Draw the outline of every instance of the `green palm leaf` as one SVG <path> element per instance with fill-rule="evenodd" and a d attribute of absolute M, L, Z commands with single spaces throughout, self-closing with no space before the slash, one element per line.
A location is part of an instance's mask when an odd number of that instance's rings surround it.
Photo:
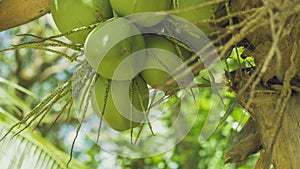
<path fill-rule="evenodd" d="M 5 139 L 0 142 L 0 168 L 3 169 L 62 169 L 67 168 L 66 165 L 69 158 L 69 155 L 61 151 L 41 137 L 28 130 L 26 130 L 21 133 L 13 137 L 14 131 L 8 135 Z M 13 117 L 7 114 L 0 113 L 0 137 L 2 137 L 17 120 Z M 81 165 L 73 159 L 69 168 L 74 169 L 84 169 L 85 167 Z"/>
<path fill-rule="evenodd" d="M 67 163 L 69 159 L 69 155 L 63 152 L 37 134 L 32 132 L 30 129 L 25 130 L 16 136 L 17 128 L 9 133 L 0 143 L 0 169 L 63 169 L 67 168 Z M 30 96 L 35 97 L 33 93 L 26 89 L 20 86 L 13 82 L 0 77 L 0 139 L 8 132 L 11 127 L 19 121 L 9 112 L 17 110 L 20 111 L 25 111 L 30 109 L 27 105 L 25 101 L 16 96 L 14 90 L 20 91 Z M 69 169 L 84 169 L 85 167 L 80 164 L 74 159 L 73 159 L 70 165 Z M 21 128 L 23 126 L 18 126 Z"/>
<path fill-rule="evenodd" d="M 26 102 L 17 96 L 15 90 L 17 90 L 24 93 L 25 94 L 32 97 L 37 97 L 33 93 L 19 85 L 13 82 L 8 80 L 1 77 L 0 78 L 0 112 L 4 112 L 8 114 L 8 112 L 12 112 L 12 111 L 16 112 L 21 115 L 21 109 L 22 111 L 26 111 L 30 110 L 30 108 L 26 103 Z M 6 109 L 9 108 L 9 110 Z"/>

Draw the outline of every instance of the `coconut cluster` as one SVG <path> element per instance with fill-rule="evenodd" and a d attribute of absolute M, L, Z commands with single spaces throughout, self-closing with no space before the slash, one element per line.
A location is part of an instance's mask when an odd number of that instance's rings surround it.
<path fill-rule="evenodd" d="M 168 82 L 176 80 L 172 73 L 194 54 L 180 45 L 170 37 L 163 36 L 164 28 L 162 24 L 168 15 L 164 15 L 166 11 L 170 11 L 175 8 L 184 11 L 174 14 L 195 24 L 198 20 L 209 19 L 212 17 L 212 6 L 205 6 L 197 10 L 183 10 L 209 0 L 180 0 L 176 1 L 168 0 L 74 0 L 51 0 L 51 12 L 57 27 L 62 33 L 71 32 L 65 36 L 74 43 L 80 44 L 84 44 L 84 53 L 87 61 L 99 76 L 95 83 L 91 100 L 93 109 L 110 127 L 118 131 L 121 131 L 136 127 L 141 123 L 146 122 L 147 117 L 147 109 L 149 109 L 149 90 L 152 88 L 159 89 L 166 93 L 175 89 L 179 84 L 168 85 L 164 85 Z M 141 30 L 150 29 L 152 28 L 161 29 L 161 34 L 143 34 Z M 148 12 L 158 12 L 158 15 L 144 18 L 143 15 L 136 15 L 133 19 L 127 16 Z M 210 32 L 207 24 L 196 25 L 206 33 Z M 98 26 L 91 30 L 88 26 L 99 22 Z M 170 58 L 170 56 L 176 56 L 176 58 Z"/>

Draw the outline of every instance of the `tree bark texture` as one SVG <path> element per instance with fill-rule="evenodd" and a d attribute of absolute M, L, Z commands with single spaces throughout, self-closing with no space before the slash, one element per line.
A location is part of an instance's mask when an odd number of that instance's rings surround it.
<path fill-rule="evenodd" d="M 256 95 L 251 105 L 248 109 L 250 113 L 256 124 L 256 127 L 260 136 L 260 140 L 264 149 L 270 150 L 271 146 L 273 143 L 274 139 L 276 139 L 273 149 L 271 159 L 265 158 L 265 162 L 266 164 L 269 159 L 276 169 L 295 169 L 299 168 L 300 164 L 300 149 L 299 145 L 300 141 L 300 107 L 299 109 L 300 102 L 300 98 L 299 94 L 295 94 L 291 97 L 287 103 L 285 111 L 283 112 L 282 123 L 277 124 L 280 117 L 275 113 L 276 105 L 280 104 L 282 103 L 278 103 L 278 99 L 279 95 L 275 93 L 272 93 L 268 90 L 259 90 L 259 94 Z M 245 105 L 249 96 L 245 94 L 240 99 L 242 105 Z M 275 133 L 277 128 L 279 128 L 279 132 Z M 265 164 L 263 163 L 262 164 L 261 168 L 263 168 Z"/>
<path fill-rule="evenodd" d="M 248 32 L 245 32 L 244 39 L 238 45 L 245 46 L 245 52 L 241 55 L 244 57 L 253 57 L 256 65 L 254 72 L 241 68 L 234 73 L 230 79 L 232 83 L 232 89 L 238 93 L 238 100 L 243 107 L 250 113 L 251 117 L 255 124 L 254 128 L 257 132 L 248 135 L 224 156 L 225 161 L 236 163 L 246 160 L 248 156 L 256 152 L 258 146 L 262 146 L 260 152 L 261 156 L 256 164 L 255 169 L 268 169 L 271 163 L 277 169 L 298 169 L 300 165 L 300 149 L 299 145 L 300 141 L 300 60 L 300 15 L 299 17 L 300 2 L 295 0 L 281 0 L 277 1 L 265 0 L 255 0 L 251 1 L 237 0 L 231 0 L 229 5 L 231 13 L 241 13 L 233 19 L 234 24 L 240 23 L 248 19 L 251 16 L 256 12 L 242 13 L 243 11 L 251 9 L 258 11 L 261 9 L 260 13 L 264 13 L 263 17 L 256 17 L 258 27 Z M 225 38 L 224 43 L 229 42 Z"/>
<path fill-rule="evenodd" d="M 38 18 L 50 12 L 50 0 L 2 0 L 0 3 L 0 32 L 4 30 L 12 28 L 23 24 Z"/>

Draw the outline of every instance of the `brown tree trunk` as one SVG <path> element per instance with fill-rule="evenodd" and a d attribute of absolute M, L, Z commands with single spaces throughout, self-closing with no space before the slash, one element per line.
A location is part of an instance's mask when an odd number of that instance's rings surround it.
<path fill-rule="evenodd" d="M 50 0 L 2 0 L 0 3 L 0 32 L 7 29 L 23 24 L 38 18 L 44 15 L 50 11 Z"/>
<path fill-rule="evenodd" d="M 283 103 L 278 103 L 278 99 L 279 95 L 275 93 L 273 94 L 266 90 L 259 90 L 260 94 L 256 95 L 250 107 L 249 111 L 256 124 L 256 127 L 260 136 L 260 140 L 263 147 L 267 151 L 263 155 L 265 160 L 259 165 L 257 165 L 257 169 L 265 167 L 269 162 L 273 164 L 276 169 L 298 169 L 300 165 L 300 149 L 299 145 L 300 141 L 300 107 L 299 109 L 300 101 L 300 96 L 297 94 L 293 95 L 287 103 L 285 111 L 283 113 L 283 121 L 277 124 L 280 118 L 276 112 L 275 114 L 276 105 Z M 242 104 L 246 104 L 249 95 L 245 95 L 240 98 Z M 276 139 L 272 152 L 273 152 L 271 157 L 266 156 L 271 149 L 275 138 Z M 277 134 L 275 130 L 279 128 L 279 132 Z"/>
<path fill-rule="evenodd" d="M 257 20 L 258 27 L 250 32 L 245 32 L 243 40 L 239 43 L 246 48 L 245 57 L 249 56 L 254 57 L 256 65 L 256 72 L 245 72 L 241 69 L 237 71 L 230 80 L 233 83 L 232 88 L 239 94 L 238 99 L 241 105 L 245 107 L 250 114 L 253 121 L 256 132 L 253 132 L 248 135 L 224 156 L 226 162 L 232 162 L 236 163 L 246 160 L 249 155 L 256 152 L 260 146 L 261 150 L 261 156 L 254 169 L 268 169 L 271 163 L 277 169 L 298 169 L 300 165 L 300 149 L 299 145 L 300 141 L 300 98 L 299 94 L 300 78 L 300 20 L 299 13 L 300 5 L 299 1 L 291 0 L 281 0 L 277 1 L 265 0 L 255 0 L 247 2 L 242 0 L 231 0 L 230 5 L 231 13 L 237 13 L 253 9 L 264 9 L 259 12 L 265 15 L 251 19 Z M 246 20 L 256 12 L 250 13 L 237 15 L 234 19 L 236 25 Z M 249 84 L 248 88 L 243 91 L 240 90 Z M 229 42 L 225 38 L 224 43 Z"/>

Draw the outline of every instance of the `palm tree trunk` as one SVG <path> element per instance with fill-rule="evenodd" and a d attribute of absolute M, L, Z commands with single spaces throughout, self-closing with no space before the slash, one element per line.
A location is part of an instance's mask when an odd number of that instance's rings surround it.
<path fill-rule="evenodd" d="M 257 97 L 253 100 L 256 100 L 252 105 L 249 111 L 254 120 L 256 124 L 257 129 L 260 136 L 260 140 L 264 149 L 267 153 L 262 153 L 262 155 L 265 161 L 259 165 L 256 165 L 257 169 L 265 167 L 268 163 L 272 163 L 276 169 L 298 169 L 300 165 L 300 149 L 299 145 L 300 141 L 300 107 L 299 109 L 300 101 L 300 96 L 297 94 L 291 97 L 287 103 L 285 111 L 283 113 L 282 122 L 276 124 L 280 118 L 276 112 L 275 114 L 275 110 L 277 103 L 278 95 L 263 94 L 263 95 Z M 268 152 L 272 152 L 272 156 L 268 157 Z M 240 99 L 246 101 L 246 98 L 242 98 Z M 275 138 L 275 143 L 273 147 L 273 145 Z M 279 130 L 277 134 L 277 129 Z"/>

